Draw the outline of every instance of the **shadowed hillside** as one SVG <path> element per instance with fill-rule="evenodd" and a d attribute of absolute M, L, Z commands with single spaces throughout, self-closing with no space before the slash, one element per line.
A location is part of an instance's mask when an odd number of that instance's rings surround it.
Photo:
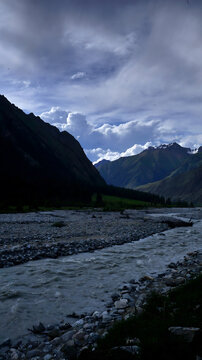
<path fill-rule="evenodd" d="M 28 115 L 9 102 L 4 96 L 0 96 L 0 162 L 1 166 L 0 193 L 1 202 L 12 203 L 20 202 L 22 203 L 43 202 L 48 199 L 56 200 L 85 200 L 89 198 L 94 189 L 105 186 L 105 183 L 95 168 L 85 155 L 79 143 L 73 136 L 66 132 L 60 132 L 57 128 L 46 123 L 32 113 Z"/>
<path fill-rule="evenodd" d="M 183 200 L 195 203 L 201 205 L 202 203 L 202 147 L 200 147 L 198 153 L 190 156 L 190 158 L 180 167 L 176 171 L 172 172 L 169 176 L 162 180 L 157 182 L 138 187 L 139 190 L 151 192 L 160 195 L 167 197 L 171 197 L 173 201 L 174 200 Z"/>
<path fill-rule="evenodd" d="M 167 146 L 163 145 L 156 148 L 151 147 L 137 155 L 128 157 L 124 157 L 114 161 L 107 161 L 105 160 L 95 165 L 107 183 L 114 185 L 133 189 L 140 185 L 142 185 L 162 179 L 167 176 L 185 162 L 190 156 L 188 153 L 189 149 L 182 147 L 176 143 L 174 143 Z"/>

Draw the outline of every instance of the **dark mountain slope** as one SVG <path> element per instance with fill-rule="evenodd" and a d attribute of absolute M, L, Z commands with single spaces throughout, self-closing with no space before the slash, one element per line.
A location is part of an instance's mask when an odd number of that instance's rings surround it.
<path fill-rule="evenodd" d="M 184 148 L 177 144 L 174 143 L 167 146 L 163 145 L 157 148 L 151 147 L 141 153 L 140 154 L 128 157 L 124 157 L 114 161 L 103 161 L 97 164 L 96 167 L 107 183 L 112 185 L 125 187 L 135 189 L 137 186 L 157 181 L 167 176 L 185 162 L 190 156 L 187 152 L 191 149 Z"/>
<path fill-rule="evenodd" d="M 39 200 L 39 199 L 56 198 L 65 199 L 84 198 L 93 189 L 105 186 L 105 183 L 93 165 L 87 158 L 78 142 L 73 136 L 66 132 L 61 132 L 53 126 L 44 122 L 33 114 L 26 114 L 8 101 L 4 96 L 0 96 L 0 165 L 1 185 L 0 192 L 1 200 L 5 199 L 9 200 L 21 198 L 24 202 L 27 198 Z"/>
<path fill-rule="evenodd" d="M 167 197 L 169 197 L 173 200 L 184 200 L 198 204 L 202 205 L 202 146 L 198 153 L 190 156 L 190 158 L 180 167 L 176 171 L 172 172 L 169 176 L 164 179 L 157 182 L 138 187 L 138 190 L 146 191 L 150 192 Z"/>

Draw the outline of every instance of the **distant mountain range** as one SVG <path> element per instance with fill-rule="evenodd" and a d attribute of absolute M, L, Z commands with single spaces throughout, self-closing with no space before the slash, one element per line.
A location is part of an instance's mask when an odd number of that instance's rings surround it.
<path fill-rule="evenodd" d="M 95 189 L 105 186 L 105 182 L 102 178 L 99 173 L 86 156 L 78 141 L 71 135 L 65 131 L 61 132 L 55 127 L 43 121 L 32 113 L 28 115 L 7 100 L 4 96 L 0 95 L 0 202 L 4 202 L 15 203 L 15 201 L 20 201 L 24 203 L 36 201 L 37 202 L 48 199 L 56 200 L 79 199 L 83 199 L 88 198 L 89 194 Z"/>
<path fill-rule="evenodd" d="M 152 193 L 168 198 L 169 197 L 173 200 L 184 200 L 198 204 L 202 204 L 202 147 L 199 148 L 197 153 L 192 153 L 191 149 L 182 147 L 178 143 L 174 143 L 167 145 L 162 145 L 156 148 L 151 147 L 136 156 L 124 157 L 114 161 L 109 161 L 103 160 L 95 165 L 107 183 L 128 188 L 135 189 Z"/>

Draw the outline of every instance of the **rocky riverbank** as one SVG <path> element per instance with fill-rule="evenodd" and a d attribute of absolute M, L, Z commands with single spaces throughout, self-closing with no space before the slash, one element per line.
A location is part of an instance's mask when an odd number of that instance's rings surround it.
<path fill-rule="evenodd" d="M 44 258 L 54 258 L 71 255 L 79 253 L 92 251 L 115 245 L 121 245 L 128 242 L 139 240 L 155 233 L 159 233 L 174 227 L 183 225 L 175 221 L 166 220 L 163 218 L 152 218 L 144 211 L 128 210 L 123 213 L 95 211 L 89 210 L 84 211 L 56 210 L 57 211 L 20 214 L 1 214 L 0 219 L 0 268 L 13 266 L 27 262 L 31 260 L 38 260 Z"/>
<path fill-rule="evenodd" d="M 196 251 L 185 255 L 184 260 L 176 263 L 171 263 L 167 266 L 167 270 L 155 277 L 146 275 L 137 281 L 133 279 L 121 286 L 116 294 L 112 294 L 111 301 L 107 306 L 106 310 L 102 312 L 96 311 L 90 314 L 85 314 L 81 316 L 71 325 L 64 321 L 59 324 L 50 325 L 46 327 L 42 324 L 35 325 L 30 331 L 30 335 L 21 338 L 12 343 L 10 339 L 6 339 L 0 346 L 0 360 L 10 360 L 30 359 L 34 360 L 69 359 L 74 359 L 80 353 L 89 346 L 96 347 L 97 340 L 105 334 L 115 321 L 128 318 L 132 314 L 141 312 L 147 296 L 151 291 L 155 290 L 161 293 L 165 293 L 170 289 L 182 284 L 199 274 L 202 270 L 202 252 Z M 75 313 L 71 315 L 77 317 Z"/>

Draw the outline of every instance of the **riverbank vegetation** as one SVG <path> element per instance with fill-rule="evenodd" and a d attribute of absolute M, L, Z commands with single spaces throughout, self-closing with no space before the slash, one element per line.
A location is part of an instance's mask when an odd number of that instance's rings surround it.
<path fill-rule="evenodd" d="M 122 211 L 126 209 L 141 209 L 151 207 L 191 207 L 194 205 L 181 201 L 173 202 L 169 199 L 156 195 L 128 189 L 111 186 L 107 186 L 97 191 L 95 190 L 87 193 L 83 196 L 78 195 L 70 198 L 52 197 L 38 198 L 26 200 L 26 198 L 16 199 L 9 199 L 5 200 L 1 199 L 0 204 L 0 213 L 13 213 L 39 211 L 49 211 L 57 209 L 64 209 L 66 210 L 71 209 L 76 210 L 88 208 L 99 208 L 105 211 Z"/>
<path fill-rule="evenodd" d="M 106 336 L 98 342 L 98 347 L 94 352 L 86 351 L 80 356 L 79 360 L 120 359 L 131 359 L 148 360 L 152 359 L 159 360 L 196 360 L 196 356 L 202 356 L 202 275 L 184 285 L 171 291 L 167 295 L 163 295 L 156 293 L 152 293 L 148 299 L 143 311 L 126 320 L 115 323 Z M 195 332 L 193 339 L 183 336 L 183 329 L 180 336 L 169 330 L 170 327 L 174 327 L 199 328 L 200 330 Z"/>

